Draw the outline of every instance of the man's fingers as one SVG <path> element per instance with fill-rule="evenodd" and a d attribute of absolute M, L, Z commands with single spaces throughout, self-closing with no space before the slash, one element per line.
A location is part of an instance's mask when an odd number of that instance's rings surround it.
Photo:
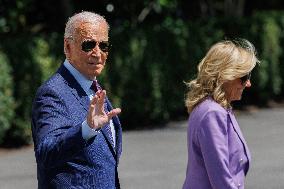
<path fill-rule="evenodd" d="M 119 114 L 121 111 L 121 109 L 120 108 L 116 108 L 107 113 L 108 118 L 110 119 L 115 116 Z"/>
<path fill-rule="evenodd" d="M 106 95 L 106 91 L 104 90 L 100 90 L 99 93 L 99 103 L 102 103 L 103 105 L 104 101 Z"/>
<path fill-rule="evenodd" d="M 89 109 L 89 112 L 93 112 L 95 110 L 96 104 L 98 100 L 98 96 L 96 94 L 91 101 Z"/>
<path fill-rule="evenodd" d="M 96 105 L 98 98 L 98 97 L 96 94 L 91 101 L 89 108 L 88 114 L 87 117 L 87 124 L 91 127 L 93 128 L 93 120 L 92 118 L 96 110 Z"/>
<path fill-rule="evenodd" d="M 96 96 L 98 96 L 97 102 L 98 108 L 98 109 L 103 110 L 104 106 L 103 108 L 104 100 L 106 95 L 106 91 L 104 90 L 100 90 L 96 92 Z"/>

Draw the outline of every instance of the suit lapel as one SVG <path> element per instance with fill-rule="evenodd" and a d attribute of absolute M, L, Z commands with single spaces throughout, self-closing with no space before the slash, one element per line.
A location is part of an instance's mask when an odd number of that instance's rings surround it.
<path fill-rule="evenodd" d="M 116 116 L 113 118 L 114 126 L 115 124 L 116 134 L 116 151 L 119 157 L 121 155 L 122 149 L 122 129 L 118 116 Z"/>
<path fill-rule="evenodd" d="M 234 129 L 239 137 L 244 147 L 246 155 L 247 155 L 249 161 L 250 163 L 251 157 L 250 152 L 246 143 L 246 141 L 245 141 L 239 126 L 235 118 L 235 116 L 233 116 L 231 112 L 229 112 L 229 116 Z"/>
<path fill-rule="evenodd" d="M 229 116 L 232 124 L 239 137 L 244 144 L 244 138 L 237 122 L 234 116 L 230 113 L 229 112 Z"/>
<path fill-rule="evenodd" d="M 89 98 L 81 86 L 74 77 L 64 65 L 62 64 L 60 68 L 59 68 L 57 72 L 64 78 L 66 84 L 69 86 L 72 93 L 84 108 L 84 109 L 88 111 L 90 101 Z"/>
<path fill-rule="evenodd" d="M 116 146 L 114 150 L 118 157 L 120 156 L 122 149 L 122 131 L 120 122 L 118 116 L 114 116 L 112 119 L 114 125 L 116 136 L 115 146 Z M 108 111 L 112 110 L 113 108 L 110 102 L 106 96 L 106 103 Z"/>
<path fill-rule="evenodd" d="M 112 118 L 115 130 L 116 136 L 116 141 L 114 141 L 116 145 L 115 150 L 112 146 L 112 148 L 118 157 L 121 155 L 122 149 L 122 131 L 121 124 L 119 120 L 118 116 L 115 116 Z M 111 111 L 113 108 L 107 96 L 105 100 L 106 106 L 107 111 Z M 102 129 L 105 136 L 108 136 L 106 129 Z M 102 88 L 98 82 L 97 85 L 98 89 L 102 89 Z M 105 137 L 107 138 L 109 143 L 111 144 L 110 139 L 109 137 Z M 117 158 L 117 162 L 118 160 L 120 158 Z"/>

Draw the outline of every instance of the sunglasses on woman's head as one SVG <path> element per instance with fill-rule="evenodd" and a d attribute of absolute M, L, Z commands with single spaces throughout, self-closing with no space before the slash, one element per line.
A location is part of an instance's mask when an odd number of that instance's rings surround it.
<path fill-rule="evenodd" d="M 246 75 L 240 78 L 243 85 L 246 81 L 250 80 L 251 76 L 251 72 Z"/>
<path fill-rule="evenodd" d="M 106 52 L 108 52 L 110 49 L 111 44 L 107 41 L 104 41 L 98 42 L 94 40 L 85 40 L 87 41 L 83 41 L 81 45 L 82 49 L 82 51 L 87 52 L 89 52 L 93 50 L 96 47 L 97 43 L 101 51 Z"/>

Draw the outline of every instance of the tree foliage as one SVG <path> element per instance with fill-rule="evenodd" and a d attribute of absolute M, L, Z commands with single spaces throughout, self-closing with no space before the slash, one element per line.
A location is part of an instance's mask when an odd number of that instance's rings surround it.
<path fill-rule="evenodd" d="M 0 0 L 0 50 L 0 68 L 6 73 L 0 76 L 0 113 L 0 139 L 6 136 L 6 140 L 18 144 L 30 143 L 30 120 L 31 104 L 37 87 L 52 74 L 63 60 L 63 33 L 66 20 L 73 14 L 82 10 L 93 11 L 105 16 L 111 25 L 110 40 L 113 45 L 104 73 L 99 79 L 103 80 L 104 86 L 108 91 L 115 106 L 121 107 L 123 111 L 121 115 L 124 125 L 124 129 L 132 129 L 139 126 L 164 122 L 187 114 L 183 102 L 185 90 L 184 82 L 195 77 L 196 67 L 200 60 L 208 49 L 214 42 L 227 38 L 242 37 L 247 38 L 254 43 L 259 53 L 259 58 L 262 63 L 257 67 L 252 76 L 254 86 L 245 95 L 242 102 L 247 103 L 259 103 L 264 104 L 271 99 L 283 99 L 284 91 L 284 67 L 281 63 L 284 59 L 283 51 L 284 43 L 284 13 L 280 11 L 260 11 L 262 10 L 283 8 L 282 2 L 278 0 L 264 1 L 232 0 L 140 0 L 136 1 L 116 0 L 77 1 L 73 0 L 51 0 L 47 1 L 25 0 L 12 1 L 8 0 Z"/>
<path fill-rule="evenodd" d="M 0 145 L 3 141 L 6 133 L 9 128 L 11 127 L 13 118 L 14 118 L 14 111 L 15 105 L 13 95 L 13 83 L 11 75 L 11 68 L 8 61 L 6 56 L 5 55 L 1 50 L 0 52 L 0 69 L 2 73 L 1 72 L 0 79 Z"/>

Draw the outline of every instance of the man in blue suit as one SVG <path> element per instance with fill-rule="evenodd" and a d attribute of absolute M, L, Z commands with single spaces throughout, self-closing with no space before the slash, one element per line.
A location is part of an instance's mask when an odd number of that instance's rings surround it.
<path fill-rule="evenodd" d="M 37 164 L 38 189 L 43 189 L 69 189 L 74 188 L 79 189 L 107 189 L 120 188 L 117 171 L 118 162 L 122 149 L 122 129 L 117 115 L 122 111 L 119 108 L 113 109 L 104 91 L 97 82 L 96 78 L 102 71 L 105 65 L 110 45 L 108 41 L 108 35 L 109 25 L 103 17 L 95 13 L 89 12 L 81 12 L 71 17 L 68 21 L 66 25 L 64 37 L 64 51 L 67 58 L 56 73 L 38 89 L 33 105 L 32 112 L 32 131 L 34 143 L 34 148 Z"/>

